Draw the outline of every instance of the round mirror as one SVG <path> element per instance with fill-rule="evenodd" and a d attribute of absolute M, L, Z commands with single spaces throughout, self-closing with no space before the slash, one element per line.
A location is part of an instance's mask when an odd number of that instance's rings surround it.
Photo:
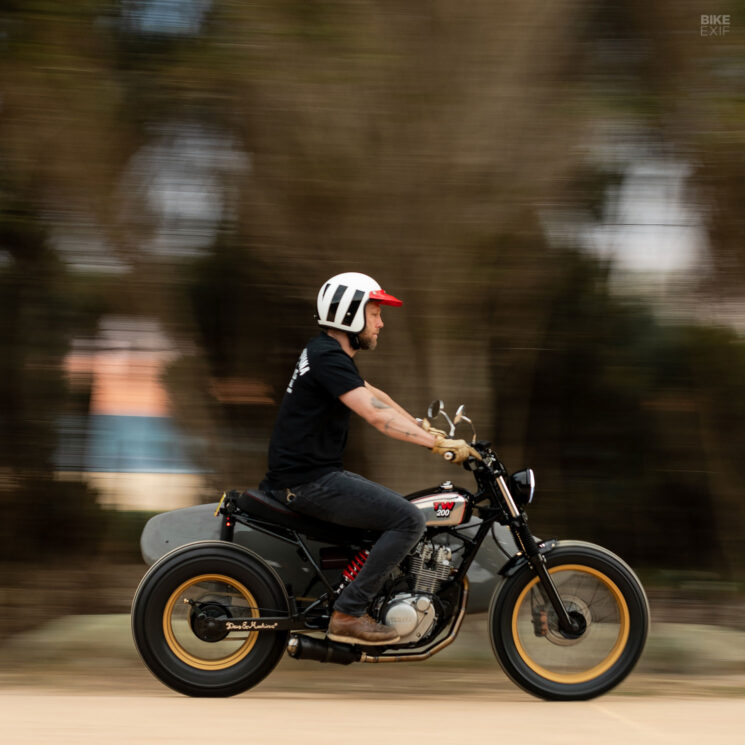
<path fill-rule="evenodd" d="M 442 400 L 434 400 L 429 406 L 427 412 L 428 417 L 431 419 L 439 415 L 440 411 L 444 408 L 444 404 Z"/>

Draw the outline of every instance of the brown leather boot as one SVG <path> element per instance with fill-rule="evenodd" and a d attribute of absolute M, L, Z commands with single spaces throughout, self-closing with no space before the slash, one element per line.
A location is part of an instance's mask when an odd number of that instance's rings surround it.
<path fill-rule="evenodd" d="M 357 617 L 334 611 L 330 620 L 327 634 L 328 638 L 334 641 L 362 645 L 380 645 L 394 643 L 400 639 L 398 633 L 391 627 L 376 622 L 367 614 L 361 617 Z"/>

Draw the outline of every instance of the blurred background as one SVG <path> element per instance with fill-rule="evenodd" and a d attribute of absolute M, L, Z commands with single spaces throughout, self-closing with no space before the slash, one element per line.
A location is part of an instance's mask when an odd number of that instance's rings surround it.
<path fill-rule="evenodd" d="M 659 618 L 745 627 L 745 343 L 745 3 L 655 0 L 618 2 L 315 0 L 66 0 L 4 0 L 0 14 L 0 586 L 6 609 L 0 628 L 3 635 L 68 612 L 125 612 L 140 574 L 139 530 L 152 512 L 217 500 L 223 489 L 254 486 L 261 480 L 274 415 L 300 349 L 313 333 L 317 288 L 337 271 L 362 271 L 405 302 L 387 311 L 379 348 L 357 357 L 362 374 L 420 417 L 431 399 L 442 398 L 451 414 L 460 402 L 511 469 L 532 465 L 539 481 L 531 522 L 538 535 L 594 540 L 618 552 L 643 575 Z M 469 479 L 423 451 L 401 446 L 359 422 L 353 432 L 346 466 L 405 493 L 450 478 L 470 488 Z"/>

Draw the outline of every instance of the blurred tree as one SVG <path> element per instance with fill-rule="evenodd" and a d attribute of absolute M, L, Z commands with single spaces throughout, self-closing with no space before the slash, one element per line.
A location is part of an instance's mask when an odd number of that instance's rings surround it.
<path fill-rule="evenodd" d="M 742 174 L 745 169 L 745 110 L 738 81 L 745 58 L 745 42 L 736 29 L 743 12 L 742 0 L 731 0 L 718 5 L 716 13 L 730 16 L 728 31 L 708 37 L 701 27 L 702 6 L 693 0 L 618 3 L 610 1 L 588 4 L 578 55 L 577 78 L 583 80 L 589 107 L 598 121 L 614 119 L 644 126 L 654 133 L 656 149 L 693 166 L 688 195 L 704 223 L 708 241 L 707 270 L 700 275 L 701 296 L 715 303 L 728 296 L 741 299 L 745 266 L 745 219 L 739 206 L 745 196 Z"/>
<path fill-rule="evenodd" d="M 67 292 L 65 271 L 55 253 L 49 248 L 44 227 L 30 203 L 22 199 L 21 194 L 4 183 L 0 188 L 0 247 L 6 258 L 0 269 L 0 461 L 0 544 L 3 558 L 13 560 L 46 559 L 63 554 L 84 553 L 95 548 L 98 540 L 96 531 L 91 531 L 97 511 L 94 494 L 82 483 L 55 480 L 54 453 L 58 445 L 60 415 L 66 410 L 68 398 L 62 363 L 79 312 Z"/>
<path fill-rule="evenodd" d="M 732 331 L 702 326 L 678 326 L 660 323 L 643 305 L 612 296 L 608 288 L 608 267 L 583 255 L 562 251 L 560 281 L 555 285 L 541 350 L 528 369 L 524 361 L 513 362 L 512 350 L 495 345 L 493 354 L 498 390 L 498 412 L 503 413 L 499 439 L 508 446 L 516 444 L 510 413 L 527 380 L 529 402 L 524 454 L 540 476 L 538 500 L 532 514 L 541 534 L 573 535 L 598 541 L 639 564 L 714 571 L 739 577 L 745 554 L 737 526 L 744 524 L 743 504 L 736 487 L 741 478 L 741 460 L 734 454 L 745 437 L 745 419 L 742 409 L 745 375 L 744 343 Z"/>

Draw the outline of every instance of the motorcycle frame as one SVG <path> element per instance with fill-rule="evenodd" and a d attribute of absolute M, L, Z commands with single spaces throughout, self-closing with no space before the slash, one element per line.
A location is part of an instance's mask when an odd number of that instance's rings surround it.
<path fill-rule="evenodd" d="M 328 616 L 319 624 L 313 623 L 310 616 L 339 594 L 343 586 L 335 588 L 328 580 L 302 536 L 297 531 L 235 512 L 229 502 L 218 509 L 223 515 L 220 539 L 232 542 L 235 523 L 240 523 L 296 547 L 302 559 L 310 564 L 314 574 L 308 589 L 318 580 L 322 583 L 325 592 L 307 607 L 299 612 L 292 588 L 288 586 L 289 616 L 265 616 L 228 619 L 222 623 L 242 624 L 241 630 L 255 630 L 260 624 L 262 630 L 324 630 L 328 622 Z M 457 534 L 469 526 L 465 525 L 428 528 L 427 533 L 430 537 L 446 534 L 451 534 L 464 545 L 464 554 L 460 565 L 447 583 L 463 585 L 466 574 L 482 543 L 494 522 L 494 518 L 482 522 L 473 538 Z M 468 497 L 471 508 L 478 497 L 464 489 L 458 488 L 458 492 Z M 209 619 L 217 624 L 221 623 L 216 619 Z"/>
<path fill-rule="evenodd" d="M 521 550 L 511 557 L 499 573 L 509 577 L 528 562 L 539 578 L 538 585 L 546 600 L 555 610 L 561 630 L 568 635 L 574 636 L 581 632 L 565 608 L 547 568 L 545 556 L 554 548 L 556 540 L 537 542 L 528 527 L 526 513 L 512 495 L 506 481 L 508 472 L 487 443 L 479 442 L 474 445 L 486 456 L 482 462 L 470 457 L 464 464 L 465 469 L 473 472 L 478 488 L 475 494 L 458 486 L 454 490 L 467 497 L 469 505 L 464 521 L 458 526 L 429 526 L 425 534 L 431 538 L 449 534 L 463 543 L 463 558 L 447 584 L 460 586 L 462 590 L 458 612 L 454 614 L 448 639 L 452 641 L 464 616 L 467 593 L 467 573 L 481 545 L 495 523 L 508 526 Z M 328 624 L 329 615 L 317 617 L 320 623 L 313 623 L 311 615 L 337 597 L 344 585 L 335 588 L 328 580 L 298 531 L 240 513 L 232 499 L 220 503 L 216 512 L 223 515 L 220 534 L 220 540 L 232 542 L 235 523 L 240 523 L 296 547 L 302 559 L 310 564 L 315 574 L 306 592 L 319 580 L 326 591 L 307 607 L 300 611 L 291 587 L 287 587 L 289 615 L 280 615 L 223 619 L 205 619 L 211 630 L 222 625 L 226 633 L 233 630 L 248 631 L 260 630 L 275 631 L 325 630 Z M 467 536 L 461 532 L 470 527 L 467 523 L 473 513 L 482 520 L 474 537 Z M 425 652 L 425 657 L 442 648 L 442 642 L 437 642 L 429 653 Z M 367 661 L 378 661 L 395 658 L 378 656 Z M 422 658 L 421 654 L 407 656 Z"/>

